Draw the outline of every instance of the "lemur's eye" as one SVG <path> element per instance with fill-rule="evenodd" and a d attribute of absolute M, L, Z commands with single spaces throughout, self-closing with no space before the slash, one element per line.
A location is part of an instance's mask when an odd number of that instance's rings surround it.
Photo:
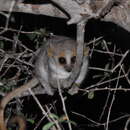
<path fill-rule="evenodd" d="M 71 64 L 74 64 L 76 61 L 76 56 L 72 56 L 74 57 L 71 57 Z"/>
<path fill-rule="evenodd" d="M 66 65 L 66 59 L 63 57 L 59 57 L 59 63 L 64 65 L 65 63 Z"/>

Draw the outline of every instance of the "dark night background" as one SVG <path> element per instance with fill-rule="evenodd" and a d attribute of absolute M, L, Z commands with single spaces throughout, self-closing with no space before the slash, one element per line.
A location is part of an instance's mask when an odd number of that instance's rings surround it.
<path fill-rule="evenodd" d="M 93 99 L 88 99 L 88 98 L 87 94 L 83 94 L 83 92 L 79 92 L 79 93 L 73 96 L 68 95 L 70 94 L 65 93 L 62 95 L 67 96 L 66 103 L 68 114 L 71 120 L 76 122 L 77 126 L 72 129 L 77 130 L 104 130 L 103 126 L 94 126 L 92 122 L 91 123 L 87 118 L 88 118 L 89 118 L 97 122 L 103 123 L 107 120 L 106 119 L 108 111 L 113 92 L 111 92 L 110 97 L 108 104 L 108 106 L 105 112 L 106 113 L 103 117 L 101 121 L 99 121 L 99 118 L 102 111 L 107 98 L 108 92 L 109 91 L 96 91 Z M 46 28 L 46 30 L 53 33 L 57 35 L 62 35 L 74 38 L 76 37 L 76 25 L 69 25 L 69 26 L 66 24 L 67 20 L 63 19 L 54 18 L 40 15 L 38 16 L 30 14 L 14 13 L 13 16 L 15 18 L 15 22 L 10 22 L 10 27 L 17 29 L 19 29 L 22 24 L 23 26 L 22 30 L 31 31 L 37 30 L 41 28 Z M 122 52 L 124 52 L 129 49 L 130 49 L 130 35 L 127 31 L 120 27 L 112 23 L 107 23 L 92 19 L 88 22 L 86 26 L 85 41 L 88 42 L 94 38 L 99 38 L 97 37 L 103 36 L 105 41 L 107 42 L 111 42 L 117 46 Z M 125 92 L 126 91 L 120 91 L 116 93 L 116 95 L 115 100 L 113 105 L 111 114 L 110 119 L 111 120 L 124 115 L 126 114 L 130 114 L 130 107 L 129 103 L 130 93 L 129 91 Z M 40 109 L 37 106 L 35 102 L 31 96 L 30 98 L 26 97 L 23 103 L 23 112 L 24 114 L 33 115 L 37 114 L 36 121 L 36 122 L 42 117 Z M 55 107 L 56 107 L 58 115 L 63 114 L 62 108 L 62 104 L 60 98 L 57 93 L 52 97 L 45 95 L 41 95 L 37 97 L 42 105 L 49 104 L 55 101 L 56 101 Z M 97 66 L 102 67 L 107 61 L 105 56 L 101 55 L 99 55 L 95 53 L 90 59 L 90 66 Z M 127 119 L 128 117 L 122 119 L 112 123 L 109 126 L 109 130 L 123 130 Z M 82 86 L 82 88 L 86 88 L 88 86 L 95 83 L 96 81 L 92 78 L 95 73 L 99 73 L 99 71 L 97 71 L 89 70 L 89 72 Z M 121 79 L 120 83 L 123 87 L 130 88 L 129 84 L 125 81 Z M 32 50 L 33 48 L 33 43 L 30 41 L 28 41 L 29 45 L 28 45 Z M 28 125 L 28 129 L 33 129 L 34 126 L 29 123 L 27 123 Z M 82 117 L 71 112 L 81 113 L 79 114 L 86 116 L 86 118 Z M 130 62 L 130 60 L 125 62 L 126 66 L 128 67 L 130 66 L 129 62 Z M 2 26 L 5 21 L 4 22 L 4 18 L 1 18 L 1 21 L 0 23 Z M 21 36 L 23 37 L 22 41 L 24 42 L 27 40 L 26 36 Z M 106 86 L 101 86 L 104 87 Z"/>

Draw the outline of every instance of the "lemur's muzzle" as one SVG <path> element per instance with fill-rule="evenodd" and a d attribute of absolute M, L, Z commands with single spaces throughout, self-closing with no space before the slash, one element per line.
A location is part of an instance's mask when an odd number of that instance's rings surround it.
<path fill-rule="evenodd" d="M 71 65 L 68 65 L 64 66 L 64 67 L 67 72 L 71 72 L 72 70 L 72 66 Z"/>

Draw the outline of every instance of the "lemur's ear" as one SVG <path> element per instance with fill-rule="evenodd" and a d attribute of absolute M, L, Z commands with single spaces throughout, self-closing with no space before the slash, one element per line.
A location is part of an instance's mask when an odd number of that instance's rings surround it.
<path fill-rule="evenodd" d="M 76 56 L 77 52 L 76 48 L 73 48 L 73 54 L 71 55 Z"/>
<path fill-rule="evenodd" d="M 47 50 L 47 53 L 49 57 L 52 57 L 53 56 L 53 52 L 52 48 L 49 47 Z"/>
<path fill-rule="evenodd" d="M 84 47 L 84 55 L 87 56 L 89 55 L 90 48 L 88 47 Z"/>

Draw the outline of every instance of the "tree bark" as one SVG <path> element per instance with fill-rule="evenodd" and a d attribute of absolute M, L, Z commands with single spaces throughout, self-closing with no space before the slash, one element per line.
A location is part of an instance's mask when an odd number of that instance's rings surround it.
<path fill-rule="evenodd" d="M 122 27 L 128 31 L 130 31 L 130 1 L 128 0 L 51 0 L 53 1 L 48 0 L 48 3 L 44 1 L 42 2 L 44 3 L 39 3 L 33 4 L 29 3 L 25 3 L 21 1 L 20 0 L 16 2 L 15 0 L 0 0 L 0 11 L 15 12 L 20 12 L 36 14 L 40 14 L 54 17 L 65 18 L 65 19 L 69 18 L 68 24 L 76 24 L 80 22 L 84 19 L 89 19 L 93 18 L 97 19 L 97 18 L 102 20 L 103 21 L 112 22 Z"/>

